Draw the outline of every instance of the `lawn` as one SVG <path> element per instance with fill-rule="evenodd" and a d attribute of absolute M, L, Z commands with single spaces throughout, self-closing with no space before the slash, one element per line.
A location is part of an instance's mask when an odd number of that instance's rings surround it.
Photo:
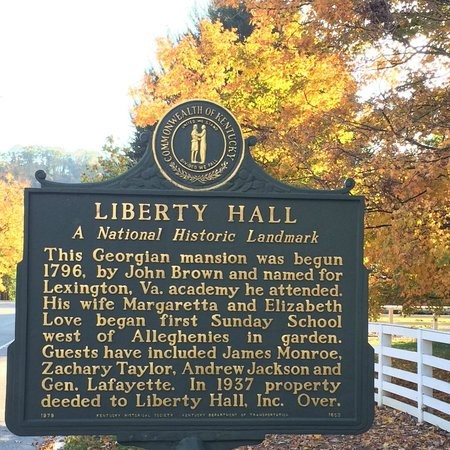
<path fill-rule="evenodd" d="M 393 325 L 405 326 L 417 328 L 422 328 L 433 329 L 433 315 L 423 315 L 419 314 L 410 316 L 404 316 L 400 314 L 393 314 Z M 450 315 L 446 314 L 438 317 L 437 324 L 437 331 L 446 331 L 450 332 Z M 382 323 L 389 323 L 389 314 L 384 314 L 375 322 Z"/>

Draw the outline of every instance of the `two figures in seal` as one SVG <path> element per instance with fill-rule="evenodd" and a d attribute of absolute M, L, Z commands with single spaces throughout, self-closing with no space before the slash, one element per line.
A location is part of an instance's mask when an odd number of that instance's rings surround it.
<path fill-rule="evenodd" d="M 207 141 L 206 140 L 206 125 L 202 125 L 200 132 L 198 129 L 198 125 L 194 123 L 191 135 L 191 163 L 199 163 L 204 164 L 206 160 Z"/>

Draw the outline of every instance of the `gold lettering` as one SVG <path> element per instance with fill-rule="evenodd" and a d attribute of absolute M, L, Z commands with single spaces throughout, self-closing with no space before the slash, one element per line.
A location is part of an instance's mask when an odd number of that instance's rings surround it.
<path fill-rule="evenodd" d="M 134 220 L 145 221 L 168 221 L 173 220 L 178 222 L 182 222 L 186 220 L 192 219 L 198 222 L 204 222 L 204 214 L 208 206 L 207 204 L 172 204 L 158 203 L 152 204 L 150 203 L 112 202 L 108 205 L 101 202 L 94 202 L 94 220 L 119 220 L 130 221 Z"/>
<path fill-rule="evenodd" d="M 82 398 L 80 394 L 76 394 L 74 397 L 68 398 L 54 398 L 51 394 L 47 394 L 41 401 L 41 406 L 44 408 L 100 408 L 101 404 L 100 393 L 91 398 L 86 397 Z"/>
<path fill-rule="evenodd" d="M 72 235 L 72 239 L 84 239 L 82 226 L 80 224 L 75 231 L 76 232 Z"/>
<path fill-rule="evenodd" d="M 288 224 L 293 224 L 297 223 L 297 218 L 292 218 L 292 211 L 291 207 L 283 206 L 285 207 L 277 207 L 270 204 L 266 209 L 262 210 L 260 206 L 256 206 L 248 212 L 245 205 L 238 205 L 228 204 L 228 222 L 235 222 L 236 220 L 240 223 L 246 222 L 251 223 L 257 222 L 258 223 L 264 223 L 277 224 L 281 223 Z"/>
<path fill-rule="evenodd" d="M 41 388 L 45 391 L 50 391 L 65 392 L 76 391 L 78 390 L 73 382 L 67 381 L 62 382 L 54 381 L 52 377 L 44 377 L 41 383 Z"/>
<path fill-rule="evenodd" d="M 120 331 L 128 327 L 146 327 L 146 317 L 108 317 L 102 316 L 99 312 L 96 315 L 96 327 L 117 327 Z"/>

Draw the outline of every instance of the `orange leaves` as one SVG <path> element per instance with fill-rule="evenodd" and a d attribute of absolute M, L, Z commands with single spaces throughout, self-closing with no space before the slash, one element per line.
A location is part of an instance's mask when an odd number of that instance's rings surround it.
<path fill-rule="evenodd" d="M 368 225 L 373 228 L 368 231 L 367 236 L 371 244 L 365 248 L 368 260 L 368 266 L 373 269 L 372 282 L 377 288 L 372 290 L 372 295 L 380 296 L 380 303 L 389 303 L 389 300 L 400 301 L 405 305 L 430 304 L 437 306 L 447 303 L 450 290 L 450 278 L 448 274 L 450 259 L 450 243 L 448 203 L 448 179 L 445 174 L 445 168 L 437 165 L 425 164 L 418 159 L 407 155 L 402 156 L 406 165 L 401 166 L 401 158 L 398 154 L 395 159 L 384 159 L 384 167 L 379 167 L 370 178 L 375 181 L 378 176 L 378 182 L 390 180 L 391 187 L 385 193 L 379 188 L 379 199 L 369 192 L 372 210 L 367 216 Z M 393 300 L 390 296 L 391 291 L 382 292 L 381 286 L 390 286 L 398 291 Z"/>
<path fill-rule="evenodd" d="M 355 2 L 351 0 L 314 0 L 314 10 L 318 17 L 319 18 L 327 22 L 335 24 L 340 23 L 344 24 L 350 22 L 354 16 L 354 12 Z"/>
<path fill-rule="evenodd" d="M 24 184 L 15 180 L 12 176 L 8 174 L 0 180 L 0 209 L 2 212 L 0 215 L 0 293 L 7 289 L 7 280 L 15 277 L 16 264 L 20 261 L 22 248 L 23 230 L 23 192 Z"/>
<path fill-rule="evenodd" d="M 303 46 L 304 38 L 298 12 L 290 9 L 284 13 L 284 22 L 280 24 L 279 14 L 272 14 L 280 1 L 275 3 L 258 18 L 253 16 L 254 26 L 253 31 L 245 40 L 241 40 L 235 31 L 225 29 L 220 23 L 204 20 L 199 23 L 198 33 L 185 35 L 175 43 L 165 39 L 159 41 L 160 71 L 147 76 L 142 86 L 133 93 L 137 104 L 134 113 L 135 123 L 140 126 L 153 124 L 172 103 L 191 98 L 206 98 L 220 103 L 232 110 L 244 128 L 244 133 L 256 135 L 261 143 L 254 153 L 261 156 L 261 160 L 286 164 L 280 173 L 289 170 L 296 166 L 292 158 L 296 159 L 299 154 L 288 155 L 296 141 L 306 147 L 317 146 L 318 137 L 337 132 L 335 123 L 323 117 L 337 111 L 344 114 L 351 105 L 350 100 L 356 88 L 353 79 L 341 57 L 331 53 L 312 52 Z M 258 1 L 255 7 L 262 13 Z"/>
<path fill-rule="evenodd" d="M 289 182 L 325 189 L 341 187 L 343 178 L 356 178 L 354 193 L 365 195 L 367 205 L 366 262 L 372 273 L 373 294 L 386 297 L 381 302 L 391 303 L 398 297 L 410 302 L 436 298 L 444 302 L 450 286 L 444 274 L 449 262 L 447 206 L 445 196 L 448 191 L 448 91 L 442 81 L 441 46 L 430 46 L 440 35 L 440 24 L 427 25 L 426 2 L 362 2 L 355 0 L 325 0 L 309 1 L 285 0 L 214 0 L 213 5 L 246 8 L 251 17 L 252 31 L 241 35 L 217 22 L 202 20 L 195 34 L 184 35 L 176 42 L 165 39 L 159 41 L 159 61 L 162 68 L 147 75 L 142 86 L 134 91 L 136 106 L 134 112 L 135 124 L 142 126 L 154 124 L 173 103 L 192 98 L 206 98 L 222 104 L 232 111 L 243 128 L 244 134 L 257 136 L 258 143 L 252 150 L 253 156 L 274 176 Z M 404 29 L 393 29 L 409 8 L 414 20 L 403 24 Z M 422 33 L 428 36 L 419 47 L 409 44 L 408 39 Z M 229 11 L 228 24 L 233 23 L 234 11 Z M 423 61 L 427 64 L 408 64 L 408 61 Z"/>

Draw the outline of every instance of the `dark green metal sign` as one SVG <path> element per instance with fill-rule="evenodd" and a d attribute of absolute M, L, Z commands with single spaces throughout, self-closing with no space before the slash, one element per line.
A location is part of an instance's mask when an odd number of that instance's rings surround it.
<path fill-rule="evenodd" d="M 208 448 L 227 448 L 263 439 L 266 433 L 359 433 L 371 426 L 373 411 L 373 355 L 367 343 L 367 274 L 362 264 L 364 199 L 349 195 L 351 183 L 339 191 L 308 191 L 280 184 L 261 172 L 249 157 L 238 124 L 228 111 L 210 102 L 198 100 L 181 104 L 164 117 L 154 134 L 152 147 L 136 167 L 123 176 L 108 182 L 90 185 L 61 185 L 47 181 L 44 174 L 38 174 L 43 189 L 27 189 L 26 200 L 24 260 L 19 267 L 16 339 L 8 351 L 7 425 L 16 434 L 118 434 L 121 440 L 145 447 L 168 449 L 171 443 L 191 437 Z"/>

